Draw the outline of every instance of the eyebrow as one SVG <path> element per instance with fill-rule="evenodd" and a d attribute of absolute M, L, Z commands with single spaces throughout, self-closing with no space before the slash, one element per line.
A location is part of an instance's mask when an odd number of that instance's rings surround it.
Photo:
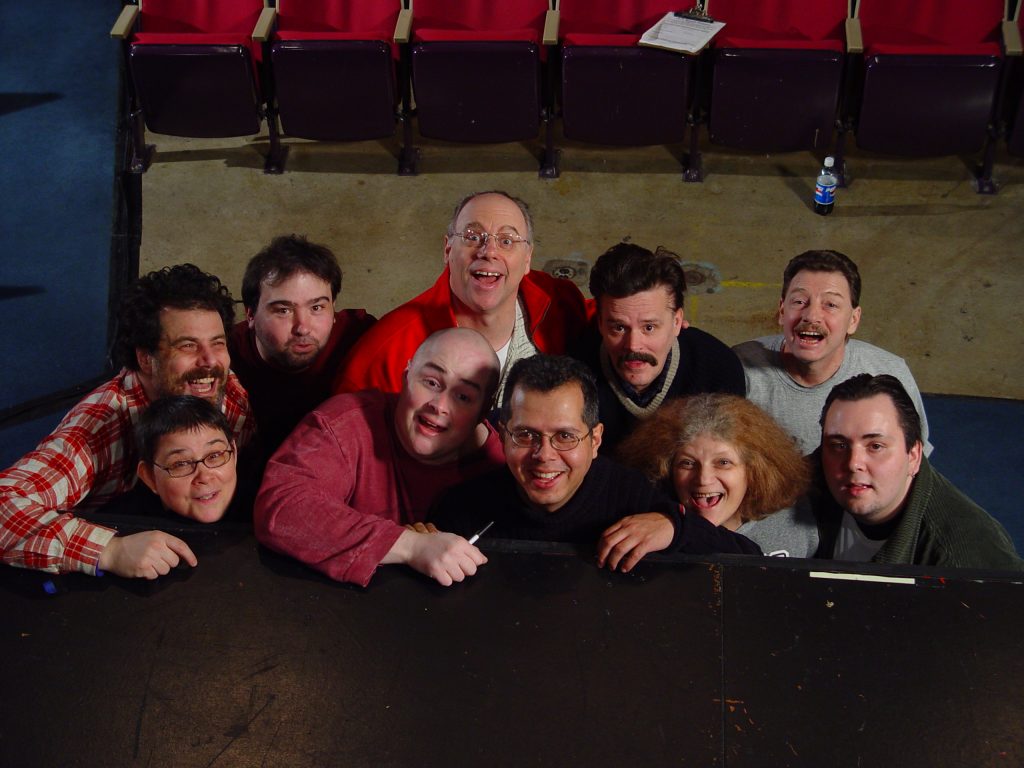
<path fill-rule="evenodd" d="M 166 458 L 169 458 L 179 454 L 188 453 L 190 449 L 186 448 L 177 448 L 166 453 Z M 230 445 L 224 438 L 215 438 L 204 444 L 208 447 L 211 447 L 217 444 Z"/>
<path fill-rule="evenodd" d="M 200 342 L 202 338 L 195 336 L 184 335 L 174 338 L 167 337 L 167 344 L 176 345 L 182 342 L 187 341 Z M 222 340 L 226 339 L 226 333 L 221 333 L 209 338 L 210 341 Z"/>
<path fill-rule="evenodd" d="M 866 433 L 855 439 L 871 439 L 886 438 L 890 436 L 880 432 L 873 432 L 871 433 Z M 824 439 L 840 439 L 849 440 L 850 438 L 840 433 L 828 433 L 824 434 Z"/>
<path fill-rule="evenodd" d="M 514 225 L 509 224 L 505 224 L 498 227 L 498 231 L 496 234 L 504 233 L 505 234 L 513 233 L 517 235 L 520 234 L 518 230 Z M 481 223 L 474 221 L 475 222 L 470 222 L 464 225 L 460 231 L 464 231 L 466 228 L 482 231 L 486 230 Z"/>
<path fill-rule="evenodd" d="M 429 368 L 443 375 L 451 372 L 439 364 L 433 361 L 429 361 L 423 364 L 422 368 Z M 482 391 L 482 386 L 477 382 L 470 379 L 460 377 L 459 382 L 471 387 L 478 391 Z"/>
<path fill-rule="evenodd" d="M 267 302 L 267 306 L 286 306 L 290 307 L 299 305 L 302 302 L 296 302 L 283 299 L 276 300 Z M 310 305 L 322 302 L 328 302 L 332 300 L 328 296 L 324 295 L 308 301 L 306 304 Z"/>

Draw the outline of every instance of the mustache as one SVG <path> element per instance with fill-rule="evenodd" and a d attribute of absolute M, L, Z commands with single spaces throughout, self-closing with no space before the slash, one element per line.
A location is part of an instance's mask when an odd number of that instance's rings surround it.
<path fill-rule="evenodd" d="M 820 324 L 811 322 L 800 322 L 794 329 L 794 333 L 812 332 L 824 335 L 828 334 L 827 328 Z"/>
<path fill-rule="evenodd" d="M 644 362 L 654 366 L 658 365 L 658 361 L 652 354 L 641 352 L 627 352 L 619 358 L 622 363 L 631 362 Z"/>
<path fill-rule="evenodd" d="M 192 382 L 197 380 L 211 377 L 223 381 L 226 377 L 226 372 L 224 368 L 219 366 L 195 368 L 188 371 L 182 376 L 182 380 L 188 382 Z"/>

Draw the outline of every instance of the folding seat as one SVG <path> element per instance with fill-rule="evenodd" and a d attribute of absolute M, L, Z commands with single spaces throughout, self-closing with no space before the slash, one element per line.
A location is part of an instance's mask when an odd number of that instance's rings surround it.
<path fill-rule="evenodd" d="M 676 52 L 637 46 L 641 35 L 667 13 L 681 7 L 677 0 L 561 0 L 559 7 L 559 37 L 561 45 L 561 75 L 560 102 L 564 136 L 572 140 L 602 144 L 636 146 L 681 142 L 685 138 L 691 94 L 693 58 Z"/>
<path fill-rule="evenodd" d="M 128 71 L 130 75 L 134 142 L 132 170 L 144 171 L 148 155 L 143 126 L 156 133 L 202 138 L 252 135 L 259 133 L 264 113 L 263 85 L 260 74 L 262 50 L 259 38 L 266 39 L 274 12 L 264 7 L 264 0 L 140 0 L 140 6 L 126 6 L 110 34 L 123 40 Z M 271 123 L 271 149 L 265 169 L 279 171 L 279 142 Z"/>
<path fill-rule="evenodd" d="M 858 107 L 853 116 L 857 145 L 866 150 L 909 156 L 931 156 L 978 153 L 992 139 L 1002 67 L 1001 24 L 1006 12 L 1004 0 L 859 0 L 857 11 L 864 46 L 863 83 Z M 991 153 L 986 151 L 988 158 L 979 176 L 979 191 L 994 192 L 990 179 Z"/>
<path fill-rule="evenodd" d="M 848 0 L 708 0 L 707 11 L 715 20 L 727 24 L 713 40 L 710 104 L 708 123 L 709 140 L 715 144 L 762 152 L 780 152 L 829 148 L 838 116 L 846 54 L 845 23 L 849 15 Z"/>
<path fill-rule="evenodd" d="M 422 136 L 460 142 L 498 143 L 534 139 L 548 114 L 543 85 L 542 66 L 547 57 L 546 45 L 555 44 L 553 36 L 545 41 L 544 32 L 549 0 L 415 0 L 413 7 L 412 38 L 412 79 L 418 128 Z M 558 175 L 551 156 L 546 152 L 542 164 L 542 175 Z"/>
<path fill-rule="evenodd" d="M 356 141 L 393 136 L 398 118 L 406 128 L 398 173 L 416 173 L 408 120 L 407 74 L 401 56 L 401 43 L 407 42 L 411 12 L 402 10 L 402 0 L 277 0 L 277 26 L 270 49 L 277 110 L 285 135 L 315 140 Z"/>

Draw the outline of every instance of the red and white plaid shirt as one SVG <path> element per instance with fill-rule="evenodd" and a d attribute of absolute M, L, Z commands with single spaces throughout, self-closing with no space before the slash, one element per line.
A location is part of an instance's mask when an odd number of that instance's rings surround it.
<path fill-rule="evenodd" d="M 100 554 L 116 532 L 73 516 L 68 510 L 99 506 L 134 487 L 138 457 L 133 430 L 149 401 L 136 373 L 124 368 L 118 375 L 86 396 L 37 447 L 0 475 L 0 563 L 52 572 L 80 571 L 95 575 Z M 254 426 L 246 392 L 232 372 L 227 384 L 223 410 L 240 446 L 250 441 Z"/>

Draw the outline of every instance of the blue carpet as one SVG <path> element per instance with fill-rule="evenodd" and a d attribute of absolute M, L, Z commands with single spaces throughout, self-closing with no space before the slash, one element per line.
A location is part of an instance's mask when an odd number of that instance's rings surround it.
<path fill-rule="evenodd" d="M 105 360 L 112 224 L 119 51 L 107 34 L 122 4 L 92 0 L 35 0 L 20 2 L 0 2 L 0 153 L 4 160 L 4 173 L 0 175 L 0 234 L 3 256 L 0 262 L 0 307 L 7 327 L 0 337 L 0 358 L 5 362 L 0 395 L 0 410 L 73 386 L 102 372 Z"/>
<path fill-rule="evenodd" d="M 1024 432 L 1024 402 L 998 399 L 926 395 L 924 401 L 930 428 L 930 439 L 934 446 L 931 463 L 967 495 L 1001 522 L 1013 539 L 1019 554 L 1024 554 L 1024 474 L 1021 466 L 1024 453 L 1021 448 L 1020 437 Z"/>

